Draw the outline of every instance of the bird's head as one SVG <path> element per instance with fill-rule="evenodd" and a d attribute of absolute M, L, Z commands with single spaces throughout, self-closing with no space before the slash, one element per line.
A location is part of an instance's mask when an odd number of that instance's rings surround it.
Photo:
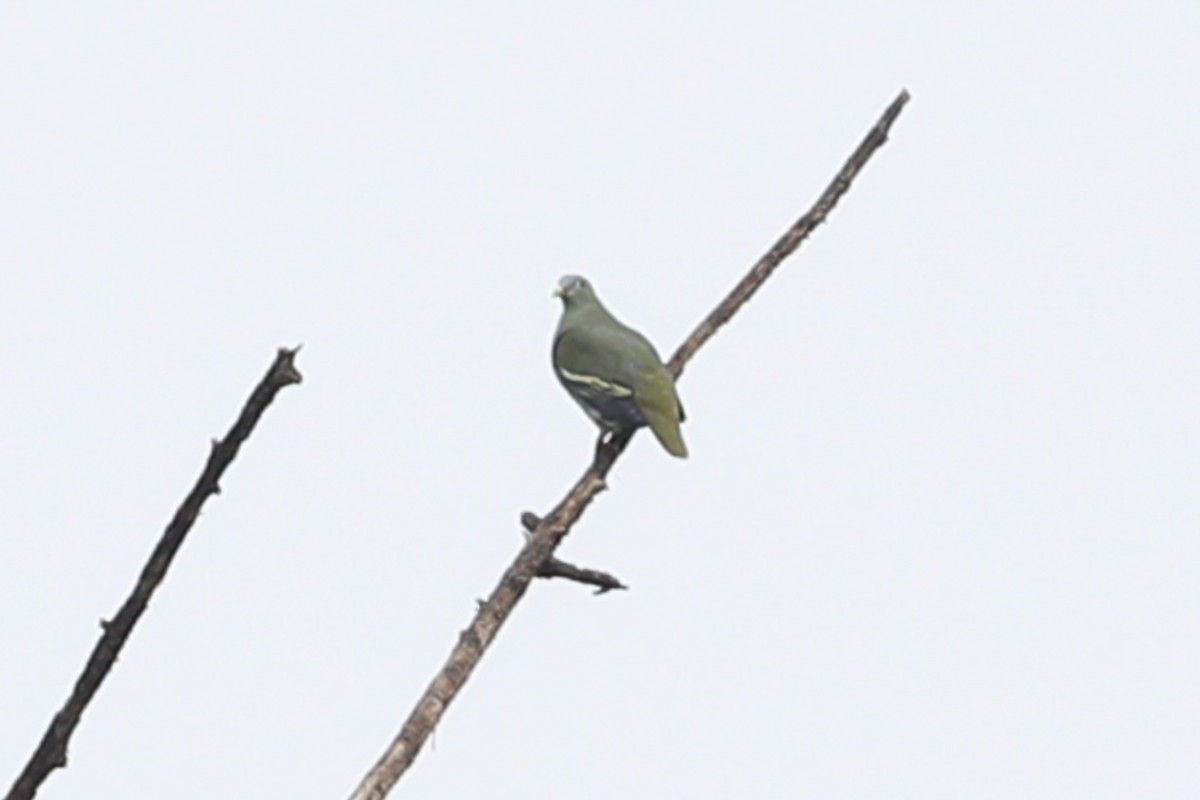
<path fill-rule="evenodd" d="M 595 296 L 590 283 L 583 277 L 576 275 L 566 275 L 561 278 L 554 290 L 553 295 L 562 299 L 564 306 L 572 306 L 581 301 L 594 300 Z"/>

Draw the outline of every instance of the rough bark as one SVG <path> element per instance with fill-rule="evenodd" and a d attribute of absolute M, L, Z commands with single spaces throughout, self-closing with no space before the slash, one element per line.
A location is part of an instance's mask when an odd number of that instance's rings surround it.
<path fill-rule="evenodd" d="M 32 756 L 6 796 L 6 800 L 29 800 L 53 770 L 66 765 L 69 740 L 83 713 L 107 675 L 158 585 L 162 582 L 170 565 L 208 497 L 220 492 L 219 480 L 280 389 L 301 381 L 301 376 L 293 363 L 298 349 L 281 349 L 264 377 L 253 391 L 238 418 L 223 440 L 213 442 L 207 462 L 195 484 L 176 512 L 150 556 L 129 596 L 112 619 L 101 621 L 102 634 L 65 704 L 55 715 Z"/>
<path fill-rule="evenodd" d="M 533 580 L 552 562 L 554 551 L 595 497 L 605 488 L 605 478 L 630 439 L 628 433 L 600 443 L 592 463 L 559 504 L 536 525 L 526 543 L 453 648 L 450 657 L 426 689 L 395 739 L 357 787 L 349 800 L 382 800 L 411 764 L 425 742 Z M 775 244 L 680 346 L 667 365 L 676 378 L 702 345 L 742 307 L 786 257 L 791 254 L 828 215 L 876 150 L 886 142 L 889 130 L 910 97 L 907 91 L 901 91 L 861 142 L 814 205 Z"/>

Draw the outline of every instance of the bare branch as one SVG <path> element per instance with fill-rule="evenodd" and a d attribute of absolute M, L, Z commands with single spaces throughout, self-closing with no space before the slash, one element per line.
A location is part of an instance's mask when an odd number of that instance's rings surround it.
<path fill-rule="evenodd" d="M 551 557 L 540 567 L 536 577 L 543 578 L 563 578 L 576 582 L 597 587 L 595 594 L 603 594 L 612 590 L 623 590 L 628 588 L 615 577 L 608 573 L 597 570 L 582 568 L 561 560 L 555 557 Z"/>
<path fill-rule="evenodd" d="M 481 605 L 471 625 L 461 635 L 445 665 L 429 685 L 395 739 L 352 794 L 350 800 L 382 800 L 413 761 L 427 739 L 532 581 L 549 561 L 560 542 L 605 485 L 605 477 L 630 440 L 628 432 L 598 443 L 595 459 L 561 502 L 540 522 L 514 562 L 508 567 L 487 601 Z M 910 97 L 907 91 L 900 92 L 817 201 L 758 262 L 674 354 L 667 367 L 678 377 L 694 354 L 753 295 L 771 273 L 825 219 L 874 152 L 885 143 L 889 129 Z"/>
<path fill-rule="evenodd" d="M 697 350 L 747 302 L 785 258 L 797 249 L 813 230 L 823 222 L 849 188 L 851 183 L 875 151 L 885 143 L 891 127 L 910 97 L 908 90 L 902 90 L 869 132 L 810 210 L 799 219 L 750 270 L 724 300 L 715 308 L 678 349 L 667 364 L 669 370 L 678 378 Z"/>
<path fill-rule="evenodd" d="M 30 800 L 52 770 L 66 765 L 68 742 L 84 711 L 107 675 L 158 585 L 162 582 L 170 565 L 208 496 L 219 493 L 219 480 L 279 390 L 286 386 L 301 382 L 301 376 L 293 363 L 298 348 L 290 350 L 281 348 L 267 373 L 248 399 L 240 415 L 224 439 L 214 443 L 203 471 L 170 522 L 143 569 L 133 590 L 113 619 L 100 622 L 103 632 L 65 705 L 57 712 L 34 753 L 6 796 L 6 800 Z"/>
<path fill-rule="evenodd" d="M 552 556 L 542 564 L 535 577 L 544 578 L 562 578 L 597 587 L 595 594 L 603 594 L 609 591 L 619 589 L 623 590 L 628 588 L 615 577 L 608 573 L 597 570 L 581 568 Z M 521 521 L 527 532 L 532 535 L 542 519 L 532 512 L 526 511 L 521 514 Z"/>

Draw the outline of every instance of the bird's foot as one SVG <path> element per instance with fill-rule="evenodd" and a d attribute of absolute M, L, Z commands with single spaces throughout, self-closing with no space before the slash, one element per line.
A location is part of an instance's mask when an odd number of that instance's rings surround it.
<path fill-rule="evenodd" d="M 598 464 L 605 464 L 610 463 L 616 454 L 616 449 L 615 445 L 616 433 L 606 431 L 599 436 L 596 443 L 594 457 L 594 463 Z"/>

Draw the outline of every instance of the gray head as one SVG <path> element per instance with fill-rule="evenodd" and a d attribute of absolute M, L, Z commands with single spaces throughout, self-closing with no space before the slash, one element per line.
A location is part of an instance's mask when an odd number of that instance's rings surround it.
<path fill-rule="evenodd" d="M 582 302 L 592 301 L 596 300 L 591 284 L 583 277 L 576 275 L 566 275 L 561 278 L 552 294 L 562 299 L 565 307 L 570 307 Z"/>

